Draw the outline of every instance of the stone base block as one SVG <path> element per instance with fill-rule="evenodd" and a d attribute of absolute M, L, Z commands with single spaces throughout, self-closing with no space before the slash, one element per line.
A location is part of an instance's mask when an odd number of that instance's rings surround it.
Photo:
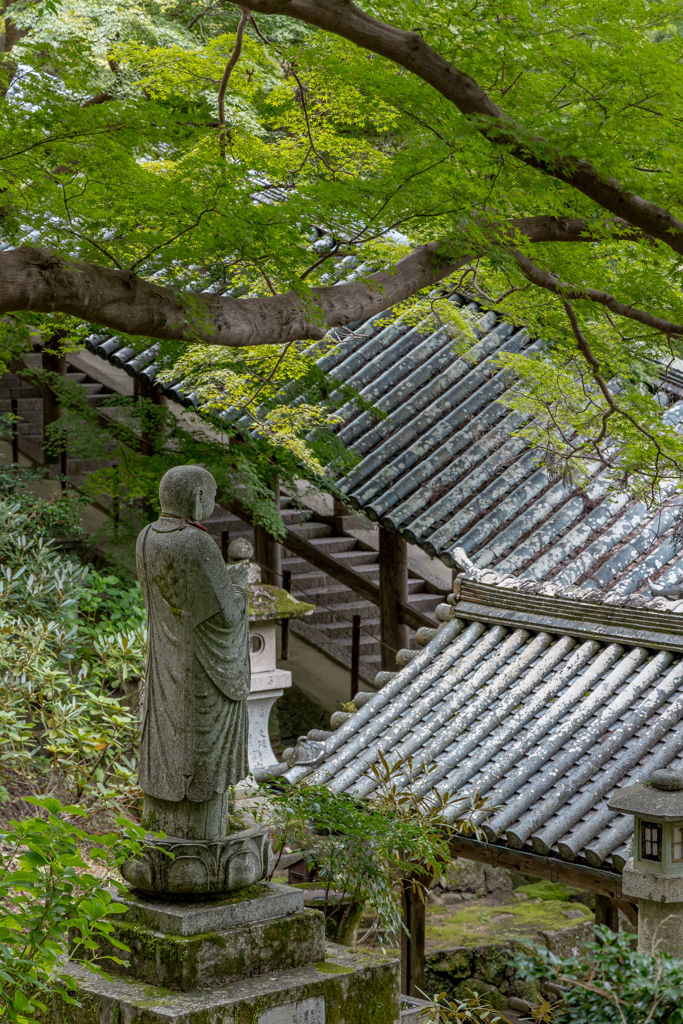
<path fill-rule="evenodd" d="M 658 952 L 666 953 L 679 958 L 683 957 L 683 902 L 660 903 L 640 898 L 639 902 L 638 923 L 638 952 L 652 955 Z"/>
<path fill-rule="evenodd" d="M 188 992 L 324 960 L 325 928 L 323 916 L 316 911 L 303 908 L 299 891 L 282 885 L 269 884 L 251 887 L 265 892 L 252 894 L 247 889 L 247 898 L 222 900 L 217 904 L 158 904 L 132 896 L 122 901 L 130 907 L 126 914 L 114 918 L 114 937 L 128 946 L 130 952 L 126 955 L 105 940 L 99 944 L 99 957 L 118 956 L 128 961 L 129 967 L 119 966 L 112 961 L 100 963 L 107 971 L 132 977 L 139 981 L 173 990 Z"/>
<path fill-rule="evenodd" d="M 398 1024 L 400 1019 L 399 960 L 330 944 L 326 950 L 326 959 L 319 962 L 190 993 L 173 992 L 120 977 L 106 979 L 79 965 L 71 964 L 66 969 L 77 984 L 78 1006 L 66 1004 L 56 991 L 48 1024 L 169 1024 L 322 1024 Z"/>

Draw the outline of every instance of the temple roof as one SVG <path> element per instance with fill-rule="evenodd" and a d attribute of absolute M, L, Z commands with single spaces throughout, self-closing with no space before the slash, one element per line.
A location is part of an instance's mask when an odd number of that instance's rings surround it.
<path fill-rule="evenodd" d="M 340 409 L 339 437 L 361 460 L 338 484 L 349 504 L 451 567 L 456 567 L 455 548 L 463 548 L 479 568 L 494 564 L 498 570 L 530 578 L 630 594 L 644 587 L 646 578 L 666 586 L 683 582 L 683 542 L 676 534 L 677 508 L 649 511 L 643 502 L 608 488 L 607 472 L 596 464 L 590 483 L 581 491 L 553 480 L 524 441 L 511 435 L 524 423 L 522 415 L 507 408 L 503 399 L 511 384 L 510 372 L 501 368 L 497 358 L 502 352 L 535 352 L 542 344 L 492 311 L 484 312 L 465 296 L 456 294 L 449 298 L 471 321 L 478 341 L 466 350 L 456 346 L 446 330 L 411 324 L 388 311 L 332 334 L 338 343 L 317 360 L 322 369 L 351 387 L 386 416 L 382 419 L 350 402 Z M 115 338 L 93 334 L 87 348 L 184 405 L 198 407 L 200 401 L 180 382 L 161 386 L 156 377 L 157 344 L 139 355 Z M 683 426 L 683 363 L 674 360 L 661 393 L 670 423 Z"/>
<path fill-rule="evenodd" d="M 284 776 L 291 782 L 325 783 L 332 791 L 371 796 L 378 782 L 368 766 L 382 753 L 390 762 L 411 757 L 418 774 L 417 783 L 427 795 L 447 792 L 487 798 L 487 806 L 474 817 L 491 842 L 620 872 L 629 854 L 634 819 L 607 808 L 615 788 L 647 780 L 654 769 L 669 766 L 683 768 L 683 601 L 609 595 L 507 576 L 471 566 L 457 578 L 456 592 L 436 612 L 442 624 L 421 650 L 401 653 L 404 666 L 354 714 L 341 716 L 345 721 L 324 742 L 324 756 L 313 765 L 295 765 Z M 450 814 L 464 805 L 455 803 Z"/>

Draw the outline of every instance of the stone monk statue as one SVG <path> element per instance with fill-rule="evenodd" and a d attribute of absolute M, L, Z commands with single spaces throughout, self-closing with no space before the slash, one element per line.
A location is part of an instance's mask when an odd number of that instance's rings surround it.
<path fill-rule="evenodd" d="M 234 582 L 215 542 L 199 523 L 213 513 L 217 485 L 211 473 L 198 466 L 173 467 L 162 478 L 159 490 L 162 511 L 160 519 L 144 528 L 138 538 L 136 552 L 139 579 L 148 615 L 148 654 L 139 775 L 144 797 L 143 823 L 148 829 L 189 840 L 213 840 L 225 837 L 228 824 L 228 788 L 248 776 L 248 721 L 247 700 L 251 679 L 247 592 Z"/>

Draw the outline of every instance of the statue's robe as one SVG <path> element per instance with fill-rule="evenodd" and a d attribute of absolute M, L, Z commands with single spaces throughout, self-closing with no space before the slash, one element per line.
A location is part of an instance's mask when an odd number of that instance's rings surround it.
<path fill-rule="evenodd" d="M 143 715 L 139 781 L 144 794 L 167 801 L 204 801 L 248 776 L 248 722 L 247 699 L 251 680 L 247 591 L 233 584 L 216 544 L 208 534 L 183 520 L 162 518 L 141 531 L 136 550 L 139 579 L 148 614 L 148 653 Z"/>

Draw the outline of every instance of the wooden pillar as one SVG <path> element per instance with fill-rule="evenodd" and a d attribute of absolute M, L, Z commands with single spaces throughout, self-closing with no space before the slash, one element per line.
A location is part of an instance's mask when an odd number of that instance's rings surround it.
<path fill-rule="evenodd" d="M 261 568 L 261 574 L 262 582 L 282 587 L 281 546 L 270 533 L 261 526 L 254 526 L 255 549 L 254 556 L 257 563 Z M 273 487 L 276 505 L 280 508 L 279 485 L 277 480 Z"/>
<path fill-rule="evenodd" d="M 66 355 L 60 354 L 59 349 L 62 338 L 62 333 L 58 332 L 45 342 L 42 354 L 42 366 L 44 370 L 54 374 L 66 375 Z M 43 431 L 52 423 L 59 419 L 61 411 L 57 396 L 46 383 L 43 387 Z M 54 464 L 60 462 L 60 456 L 44 454 L 45 464 Z M 43 442 L 45 444 L 45 434 Z"/>
<path fill-rule="evenodd" d="M 619 932 L 618 902 L 606 895 L 596 893 L 595 918 L 595 925 L 605 925 L 614 932 Z"/>
<path fill-rule="evenodd" d="M 426 905 L 419 893 L 413 889 L 409 878 L 402 885 L 403 922 L 406 930 L 401 931 L 401 994 L 422 997 L 425 987 L 425 953 Z"/>
<path fill-rule="evenodd" d="M 408 604 L 408 583 L 407 542 L 397 533 L 391 533 L 380 527 L 379 532 L 379 587 L 380 609 L 381 664 L 382 670 L 396 670 L 395 656 L 397 651 L 408 646 L 408 628 L 399 621 L 399 604 Z"/>
<path fill-rule="evenodd" d="M 150 422 L 144 423 L 145 416 L 141 425 L 141 434 L 142 450 L 144 454 L 152 454 L 163 445 L 163 440 L 161 428 L 161 421 L 157 424 L 155 419 Z M 147 399 L 157 406 L 165 406 L 165 401 L 164 395 L 134 377 L 134 400 Z"/>

